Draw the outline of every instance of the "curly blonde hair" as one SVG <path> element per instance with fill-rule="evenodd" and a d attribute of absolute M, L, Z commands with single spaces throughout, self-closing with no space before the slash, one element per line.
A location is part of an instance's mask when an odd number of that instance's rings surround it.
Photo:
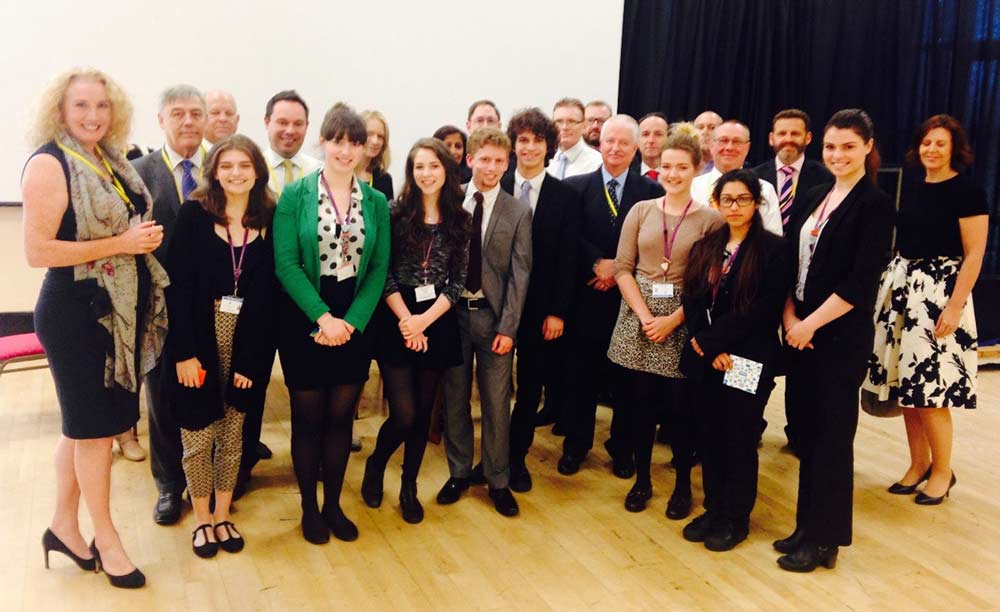
<path fill-rule="evenodd" d="M 127 139 L 130 133 L 133 107 L 125 93 L 117 83 L 102 71 L 92 68 L 72 68 L 56 77 L 45 89 L 39 99 L 36 118 L 29 137 L 33 146 L 40 146 L 54 139 L 56 135 L 65 130 L 66 126 L 63 116 L 63 105 L 66 92 L 73 81 L 78 79 L 97 81 L 104 85 L 111 104 L 112 118 L 108 131 L 100 144 L 107 150 L 123 151 L 127 144 Z"/>

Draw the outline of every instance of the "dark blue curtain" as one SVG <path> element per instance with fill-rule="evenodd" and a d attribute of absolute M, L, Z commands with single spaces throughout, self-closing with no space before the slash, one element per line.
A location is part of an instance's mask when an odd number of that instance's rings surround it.
<path fill-rule="evenodd" d="M 773 154 L 766 143 L 773 112 L 790 106 L 804 109 L 813 117 L 815 141 L 808 154 L 818 157 L 821 125 L 838 109 L 855 106 L 866 109 L 875 121 L 877 142 L 885 165 L 900 165 L 916 128 L 927 116 L 943 112 L 955 116 L 968 130 L 977 158 L 970 172 L 987 190 L 993 215 L 984 273 L 1000 274 L 1000 104 L 1000 0 L 625 0 L 619 92 L 619 111 L 637 116 L 657 109 L 673 120 L 690 119 L 706 108 L 749 123 L 752 133 L 751 161 L 760 162 Z"/>

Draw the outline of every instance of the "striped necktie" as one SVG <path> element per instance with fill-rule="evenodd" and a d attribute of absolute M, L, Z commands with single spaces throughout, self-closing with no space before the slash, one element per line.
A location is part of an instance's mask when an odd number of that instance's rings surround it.
<path fill-rule="evenodd" d="M 784 175 L 779 195 L 779 207 L 783 226 L 787 226 L 790 219 L 791 208 L 794 198 L 794 168 L 790 166 L 784 166 L 779 171 Z"/>
<path fill-rule="evenodd" d="M 181 184 L 182 194 L 182 199 L 186 201 L 191 193 L 197 186 L 197 181 L 194 177 L 192 171 L 194 165 L 192 161 L 185 159 L 181 161 L 182 171 L 182 177 Z"/>

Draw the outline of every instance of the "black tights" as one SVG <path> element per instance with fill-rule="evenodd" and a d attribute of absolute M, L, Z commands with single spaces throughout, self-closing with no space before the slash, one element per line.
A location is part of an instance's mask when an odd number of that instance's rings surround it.
<path fill-rule="evenodd" d="M 389 417 L 380 428 L 375 448 L 372 454 L 373 467 L 383 471 L 392 454 L 405 442 L 402 479 L 415 481 L 421 465 L 426 446 L 431 414 L 439 382 L 443 374 L 443 369 L 422 368 L 405 366 L 399 367 L 380 365 L 385 394 L 389 405 Z"/>
<path fill-rule="evenodd" d="M 350 451 L 355 406 L 360 396 L 364 384 L 346 384 L 306 390 L 290 390 L 291 420 L 292 425 L 291 450 L 293 465 L 301 495 L 303 512 L 318 512 L 317 484 L 322 467 L 324 498 L 324 510 L 339 511 L 339 501 Z"/>
<path fill-rule="evenodd" d="M 650 469 L 657 422 L 664 409 L 676 427 L 672 442 L 675 459 L 676 480 L 675 487 L 690 487 L 690 472 L 692 465 L 695 434 L 685 395 L 686 385 L 684 379 L 673 379 L 654 374 L 632 370 L 627 370 L 623 381 L 621 406 L 629 411 L 629 427 L 635 455 L 636 475 L 636 485 L 650 485 Z"/>

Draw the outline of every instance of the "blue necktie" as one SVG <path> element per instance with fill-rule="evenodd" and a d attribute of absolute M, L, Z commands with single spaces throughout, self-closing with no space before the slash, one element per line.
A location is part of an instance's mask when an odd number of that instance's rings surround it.
<path fill-rule="evenodd" d="M 192 169 L 194 165 L 190 160 L 186 159 L 181 161 L 181 164 L 183 173 L 181 183 L 182 199 L 186 201 L 191 193 L 197 186 L 197 182 L 192 173 Z"/>

